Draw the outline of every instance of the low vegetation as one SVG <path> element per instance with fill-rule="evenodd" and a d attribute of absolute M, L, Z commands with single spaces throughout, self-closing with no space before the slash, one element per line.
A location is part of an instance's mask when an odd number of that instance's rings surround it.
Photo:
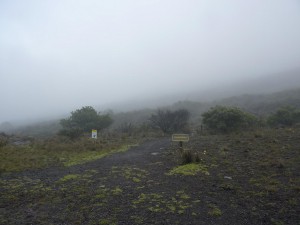
<path fill-rule="evenodd" d="M 268 124 L 272 126 L 290 126 L 300 123 L 300 109 L 294 108 L 296 107 L 287 106 L 286 107 L 282 107 L 268 117 Z"/>

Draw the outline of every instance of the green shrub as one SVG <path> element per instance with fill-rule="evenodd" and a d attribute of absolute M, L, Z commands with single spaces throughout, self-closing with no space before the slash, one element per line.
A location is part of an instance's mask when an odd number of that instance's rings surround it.
<path fill-rule="evenodd" d="M 300 110 L 290 106 L 286 106 L 279 109 L 273 114 L 269 116 L 267 121 L 270 126 L 281 126 L 279 125 L 286 126 L 291 126 L 297 123 L 300 123 Z"/>
<path fill-rule="evenodd" d="M 212 108 L 208 111 L 202 114 L 203 119 L 202 121 L 206 128 L 210 131 L 217 133 L 228 133 L 251 127 L 252 127 L 256 124 L 257 120 L 255 116 L 249 113 L 245 112 L 238 108 L 234 107 L 217 106 Z"/>
<path fill-rule="evenodd" d="M 92 129 L 101 130 L 106 128 L 110 126 L 113 122 L 109 114 L 106 114 L 102 115 L 96 112 L 96 110 L 90 106 L 87 106 L 70 113 L 72 114 L 69 118 L 60 120 L 60 123 L 63 128 L 59 133 L 61 135 L 67 136 L 73 139 L 77 138 L 86 132 L 91 132 Z"/>

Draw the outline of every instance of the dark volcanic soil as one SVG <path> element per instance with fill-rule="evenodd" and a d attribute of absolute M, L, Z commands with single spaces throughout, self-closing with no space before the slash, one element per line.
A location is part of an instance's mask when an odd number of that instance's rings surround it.
<path fill-rule="evenodd" d="M 194 138 L 185 148 L 197 150 L 202 160 L 201 164 L 207 166 L 209 173 L 200 172 L 194 176 L 178 175 L 168 175 L 170 170 L 179 165 L 176 147 L 168 138 L 149 141 L 126 152 L 112 155 L 105 158 L 81 165 L 65 168 L 54 168 L 1 175 L 0 224 L 132 224 L 256 224 L 273 224 L 277 225 L 290 224 L 300 224 L 299 205 L 299 131 L 292 133 L 278 131 L 274 133 L 225 136 L 206 136 Z"/>

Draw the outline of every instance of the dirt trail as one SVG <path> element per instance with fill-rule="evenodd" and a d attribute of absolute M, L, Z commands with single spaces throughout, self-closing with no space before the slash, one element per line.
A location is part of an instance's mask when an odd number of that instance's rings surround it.
<path fill-rule="evenodd" d="M 231 180 L 224 180 L 224 176 L 220 177 L 214 169 L 210 170 L 210 175 L 200 173 L 195 176 L 168 175 L 169 171 L 177 164 L 174 158 L 174 148 L 170 147 L 171 141 L 167 138 L 163 139 L 148 141 L 141 145 L 133 148 L 126 152 L 115 154 L 99 160 L 67 168 L 51 168 L 35 171 L 29 171 L 1 176 L 0 224 L 124 224 L 206 224 L 272 224 L 268 215 L 256 215 L 251 213 L 250 206 L 242 199 L 238 198 L 237 191 L 233 188 L 224 188 L 226 184 L 230 184 Z"/>

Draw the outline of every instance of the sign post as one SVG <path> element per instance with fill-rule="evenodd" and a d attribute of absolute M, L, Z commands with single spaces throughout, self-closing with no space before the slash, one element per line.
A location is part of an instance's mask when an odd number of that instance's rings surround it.
<path fill-rule="evenodd" d="M 183 142 L 188 142 L 189 140 L 189 135 L 187 134 L 173 134 L 172 137 L 172 141 L 179 142 L 179 147 L 182 148 L 183 146 Z"/>
<path fill-rule="evenodd" d="M 97 139 L 97 130 L 93 129 L 92 132 L 92 139 Z"/>

